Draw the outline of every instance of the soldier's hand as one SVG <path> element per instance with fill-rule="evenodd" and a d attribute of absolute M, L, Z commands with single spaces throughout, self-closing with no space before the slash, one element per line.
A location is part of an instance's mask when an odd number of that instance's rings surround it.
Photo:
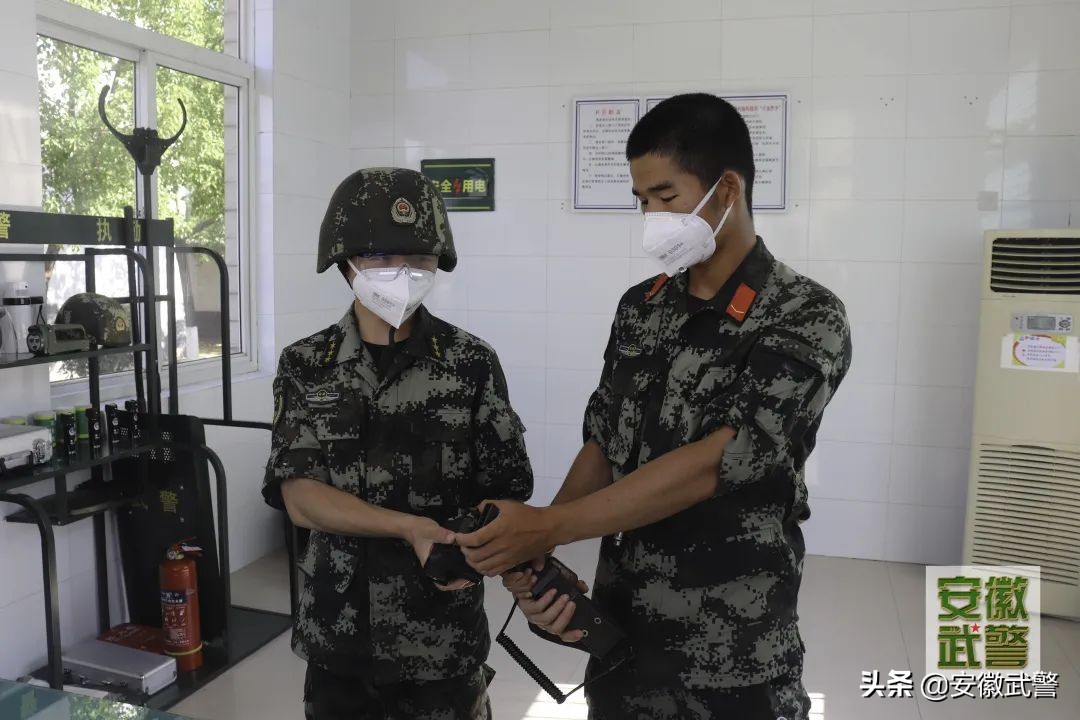
<path fill-rule="evenodd" d="M 456 535 L 456 543 L 461 546 L 468 564 L 485 576 L 501 575 L 525 561 L 551 551 L 554 545 L 554 527 L 545 508 L 540 508 L 513 501 L 485 501 L 480 507 L 494 503 L 499 509 L 499 516 L 489 524 L 472 533 Z"/>
<path fill-rule="evenodd" d="M 435 521 L 429 518 L 416 516 L 410 518 L 406 533 L 405 538 L 412 546 L 421 566 L 425 565 L 435 543 L 452 544 L 454 535 L 452 531 L 442 527 Z M 441 585 L 434 582 L 436 588 L 443 591 L 454 591 L 469 588 L 476 584 L 472 580 L 458 579 L 447 585 Z"/>
<path fill-rule="evenodd" d="M 536 570 L 542 569 L 545 558 L 541 557 L 531 562 L 532 568 L 519 572 L 507 572 L 502 577 L 504 586 L 513 593 L 528 621 L 544 631 L 558 636 L 564 642 L 570 643 L 580 641 L 584 635 L 580 630 L 567 631 L 566 628 L 573 616 L 576 606 L 566 594 L 557 598 L 554 588 L 539 598 L 533 599 L 531 589 L 537 581 Z M 588 585 L 579 579 L 578 586 L 582 592 L 588 592 Z"/>

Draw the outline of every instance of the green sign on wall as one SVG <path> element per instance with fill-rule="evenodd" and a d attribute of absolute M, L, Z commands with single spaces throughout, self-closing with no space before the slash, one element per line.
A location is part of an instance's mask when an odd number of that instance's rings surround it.
<path fill-rule="evenodd" d="M 483 159 L 457 159 L 421 160 L 421 170 L 424 175 L 433 181 L 440 192 L 449 211 L 493 211 L 495 207 L 495 162 L 493 157 Z"/>

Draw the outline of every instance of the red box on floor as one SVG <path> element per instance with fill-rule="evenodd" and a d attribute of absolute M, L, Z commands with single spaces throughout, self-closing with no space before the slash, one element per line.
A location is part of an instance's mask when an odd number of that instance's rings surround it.
<path fill-rule="evenodd" d="M 133 624 L 121 624 L 100 635 L 99 640 L 116 644 L 131 648 L 164 655 L 163 634 L 161 629 L 152 627 Z"/>

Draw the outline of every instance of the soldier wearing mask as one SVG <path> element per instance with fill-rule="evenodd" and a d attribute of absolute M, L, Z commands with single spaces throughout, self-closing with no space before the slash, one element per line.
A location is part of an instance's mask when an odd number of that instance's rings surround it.
<path fill-rule="evenodd" d="M 582 447 L 550 508 L 499 501 L 500 518 L 478 532 L 458 538 L 472 566 L 489 575 L 502 574 L 533 626 L 562 643 L 581 640 L 581 631 L 566 629 L 575 608 L 566 596 L 531 599 L 532 572 L 507 572 L 523 560 L 541 568 L 543 554 L 555 546 L 589 538 L 602 538 L 594 602 L 628 633 L 633 654 L 609 673 L 604 661 L 590 660 L 586 691 L 594 720 L 720 718 L 806 720 L 810 704 L 801 680 L 804 648 L 798 629 L 797 602 L 805 550 L 800 524 L 810 516 L 803 471 L 825 409 L 849 368 L 852 343 L 844 306 L 831 292 L 776 260 L 756 233 L 752 216 L 753 152 L 748 127 L 734 107 L 716 96 L 697 94 L 671 97 L 642 117 L 626 145 L 634 192 L 644 207 L 643 249 L 664 273 L 627 291 L 617 307 L 600 382 L 586 408 Z"/>
<path fill-rule="evenodd" d="M 364 169 L 345 179 L 332 197 L 320 230 L 317 272 L 337 266 L 357 298 L 339 322 L 283 350 L 274 384 L 273 442 L 262 494 L 271 506 L 286 510 L 295 525 L 313 530 L 299 564 L 304 578 L 293 635 L 293 650 L 308 662 L 304 701 L 307 717 L 316 720 L 375 718 L 474 720 L 491 717 L 487 695 L 489 635 L 483 608 L 483 588 L 463 580 L 438 588 L 421 571 L 434 543 L 451 543 L 454 535 L 441 524 L 487 497 L 527 499 L 532 492 L 532 472 L 526 453 L 521 422 L 509 404 L 506 382 L 495 352 L 481 340 L 431 315 L 422 304 L 439 271 L 452 272 L 457 260 L 445 206 L 436 188 L 422 174 L 406 169 Z"/>

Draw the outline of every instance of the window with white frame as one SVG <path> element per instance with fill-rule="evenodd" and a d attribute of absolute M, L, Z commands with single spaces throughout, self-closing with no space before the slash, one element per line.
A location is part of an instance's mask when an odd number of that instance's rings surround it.
<path fill-rule="evenodd" d="M 231 280 L 228 298 L 230 327 L 223 333 L 221 295 L 216 265 L 203 255 L 177 254 L 172 270 L 176 291 L 176 326 L 166 323 L 166 305 L 158 304 L 162 362 L 168 361 L 168 343 L 175 343 L 183 367 L 180 381 L 199 381 L 214 376 L 221 352 L 251 357 L 249 273 L 246 177 L 250 143 L 248 102 L 253 66 L 240 59 L 241 32 L 236 0 L 38 0 L 38 69 L 40 96 L 44 210 L 49 212 L 118 216 L 130 205 L 142 216 L 143 186 L 130 155 L 106 130 L 98 115 L 97 100 L 103 86 L 111 87 L 106 106 L 111 122 L 124 133 L 135 127 L 155 127 L 166 138 L 181 127 L 180 99 L 187 108 L 188 125 L 178 142 L 169 149 L 151 183 L 152 215 L 174 220 L 176 244 L 209 248 L 224 256 Z M 54 262 L 47 266 L 47 304 L 52 319 L 64 300 L 86 287 L 82 263 Z M 117 298 L 129 297 L 128 263 L 121 257 L 96 259 L 97 292 Z M 86 375 L 85 361 L 55 362 L 50 375 L 54 382 L 76 381 Z M 102 373 L 131 369 L 132 357 L 120 355 L 102 358 Z M 155 255 L 159 293 L 166 287 L 165 254 L 160 248 Z"/>

